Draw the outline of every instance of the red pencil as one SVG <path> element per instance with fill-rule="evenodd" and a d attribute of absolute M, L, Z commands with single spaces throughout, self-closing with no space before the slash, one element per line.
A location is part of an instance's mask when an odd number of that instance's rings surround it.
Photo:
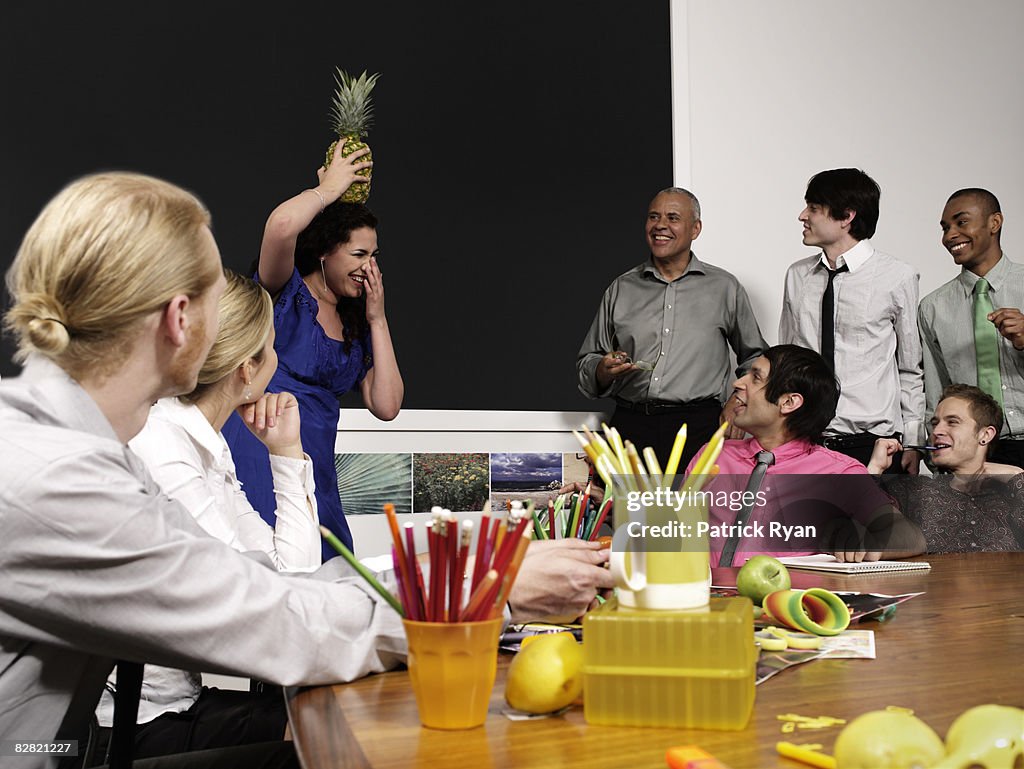
<path fill-rule="evenodd" d="M 417 584 L 417 568 L 414 539 L 414 525 L 411 521 L 403 525 L 406 543 L 405 554 L 407 572 L 410 576 L 408 594 L 410 605 L 406 608 L 409 619 L 420 621 L 424 619 L 424 614 L 422 600 L 422 575 L 419 574 Z"/>
<path fill-rule="evenodd" d="M 501 549 L 494 559 L 493 568 L 499 571 L 499 574 L 504 574 L 518 547 L 520 539 L 523 535 L 530 520 L 529 516 L 524 514 L 520 519 L 515 522 L 514 526 L 510 525 L 508 533 Z"/>
<path fill-rule="evenodd" d="M 573 532 L 572 536 L 578 538 L 582 538 L 583 535 L 584 523 L 586 519 L 588 503 L 591 492 L 591 484 L 589 479 L 580 503 L 580 513 L 577 531 Z"/>
<path fill-rule="evenodd" d="M 490 522 L 490 518 L 485 513 L 481 518 L 481 527 L 477 539 L 476 550 L 470 592 L 472 594 L 482 579 L 486 571 L 484 564 L 484 552 L 486 548 L 486 543 L 488 539 L 488 530 Z"/>
<path fill-rule="evenodd" d="M 388 503 L 384 505 L 384 510 L 392 536 L 394 548 L 396 552 L 396 576 L 400 589 L 400 593 L 404 592 L 407 597 L 411 597 L 412 575 L 407 571 L 408 565 L 401 539 L 395 509 L 393 504 Z M 409 615 L 409 607 L 406 605 L 406 614 Z"/>
<path fill-rule="evenodd" d="M 495 611 L 501 611 L 501 608 L 508 599 L 513 584 L 517 576 L 528 547 L 530 540 L 529 531 L 524 531 L 520 537 L 516 549 L 505 573 L 504 577 L 501 581 L 502 585 L 492 608 L 492 618 L 496 615 Z"/>
<path fill-rule="evenodd" d="M 498 572 L 491 568 L 481 580 L 462 613 L 463 621 L 469 622 L 478 621 L 484 617 L 479 616 L 485 600 L 488 594 L 490 594 L 498 579 Z"/>
<path fill-rule="evenodd" d="M 590 533 L 588 539 L 592 541 L 596 540 L 600 528 L 612 507 L 613 499 L 609 496 L 603 503 L 598 517 L 593 528 Z"/>
<path fill-rule="evenodd" d="M 488 562 L 493 561 L 502 546 L 508 527 L 506 520 L 499 520 L 496 530 L 492 535 L 492 540 L 493 544 L 489 554 Z"/>
<path fill-rule="evenodd" d="M 440 574 L 439 557 L 439 546 L 437 542 L 439 536 L 437 522 L 436 519 L 425 524 L 427 529 L 429 568 L 430 568 L 429 581 L 429 594 L 427 598 L 427 621 L 442 621 L 437 612 L 437 597 L 439 590 L 438 578 Z"/>
<path fill-rule="evenodd" d="M 398 578 L 398 585 L 399 599 L 405 612 L 406 617 L 412 619 L 409 602 L 405 586 L 402 580 Z M 395 548 L 391 547 L 394 574 L 399 575 L 399 570 L 400 558 Z"/>
<path fill-rule="evenodd" d="M 456 518 L 450 511 L 446 511 L 446 520 L 447 552 L 446 556 L 447 590 L 447 613 L 449 621 L 453 621 L 452 616 L 453 612 L 457 613 L 456 589 L 461 585 L 461 581 L 457 576 L 457 557 L 459 535 Z"/>
<path fill-rule="evenodd" d="M 450 605 L 450 617 L 452 622 L 459 622 L 462 613 L 461 606 L 466 565 L 473 529 L 473 522 L 466 519 L 462 524 L 456 567 L 453 576 L 453 598 Z"/>

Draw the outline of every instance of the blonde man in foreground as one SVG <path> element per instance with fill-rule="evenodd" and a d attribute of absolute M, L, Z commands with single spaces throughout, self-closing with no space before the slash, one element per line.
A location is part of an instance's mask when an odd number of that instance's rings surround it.
<path fill-rule="evenodd" d="M 115 659 L 248 676 L 283 685 L 333 683 L 389 668 L 404 658 L 405 642 L 398 616 L 357 579 L 333 583 L 285 577 L 206 534 L 182 506 L 163 495 L 126 443 L 142 429 L 154 401 L 191 391 L 218 329 L 217 303 L 226 283 L 206 210 L 194 196 L 166 182 L 140 175 L 111 173 L 87 177 L 69 185 L 48 204 L 27 233 L 7 279 L 14 302 L 6 317 L 26 364 L 23 375 L 0 384 L 0 624 L 0 733 L 7 739 L 48 741 L 81 737 Z M 290 743 L 274 742 L 240 758 L 228 748 L 199 766 L 297 766 Z M 56 758 L 36 755 L 20 766 L 55 767 Z M 357 659 L 346 650 L 367 639 L 368 653 Z"/>

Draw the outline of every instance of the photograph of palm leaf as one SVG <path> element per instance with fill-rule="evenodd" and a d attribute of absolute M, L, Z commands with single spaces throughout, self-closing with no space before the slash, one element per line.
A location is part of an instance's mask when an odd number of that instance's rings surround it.
<path fill-rule="evenodd" d="M 394 503 L 396 513 L 412 513 L 412 455 L 407 453 L 340 453 L 335 455 L 339 491 L 345 515 L 381 514 L 385 503 Z"/>

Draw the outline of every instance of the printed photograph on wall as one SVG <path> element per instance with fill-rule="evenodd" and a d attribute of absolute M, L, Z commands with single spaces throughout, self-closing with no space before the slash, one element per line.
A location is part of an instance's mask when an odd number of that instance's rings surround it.
<path fill-rule="evenodd" d="M 570 453 L 567 452 L 562 454 L 562 478 L 563 484 L 578 483 L 584 486 L 590 479 L 591 467 L 586 459 L 586 455 L 582 452 Z"/>
<path fill-rule="evenodd" d="M 346 515 L 381 514 L 385 503 L 394 504 L 396 513 L 412 513 L 412 455 L 407 453 L 340 453 L 335 455 L 339 492 Z"/>
<path fill-rule="evenodd" d="M 456 512 L 480 511 L 489 495 L 488 453 L 415 453 L 413 457 L 413 512 L 429 512 L 435 505 Z"/>
<path fill-rule="evenodd" d="M 491 503 L 494 510 L 504 510 L 510 501 L 520 501 L 525 506 L 530 500 L 539 507 L 547 505 L 547 501 L 557 495 L 558 491 L 562 484 L 562 454 L 553 453 L 491 453 L 491 480 L 492 486 Z"/>

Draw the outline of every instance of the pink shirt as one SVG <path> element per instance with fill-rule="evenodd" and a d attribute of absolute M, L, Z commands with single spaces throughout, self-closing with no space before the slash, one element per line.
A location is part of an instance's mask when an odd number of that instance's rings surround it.
<path fill-rule="evenodd" d="M 850 457 L 799 438 L 774 449 L 775 464 L 769 466 L 761 486 L 768 503 L 762 506 L 754 504 L 748 523 L 759 523 L 766 530 L 773 519 L 778 519 L 781 500 L 773 492 L 772 475 L 787 475 L 825 476 L 834 475 L 867 475 L 866 467 Z M 743 440 L 726 440 L 717 462 L 720 474 L 703 488 L 707 491 L 737 494 L 743 492 L 756 463 L 756 454 L 764 450 L 755 438 Z M 781 550 L 776 548 L 744 550 L 742 540 L 733 559 L 733 566 L 740 566 L 750 557 L 757 554 L 780 556 L 808 555 L 816 550 Z M 738 512 L 731 506 L 716 505 L 709 508 L 709 523 L 713 526 L 734 524 Z M 711 566 L 717 566 L 726 537 L 711 537 L 710 546 Z M 800 482 L 809 499 L 815 499 L 823 491 L 812 487 L 828 485 L 828 481 L 822 478 L 822 484 Z M 793 501 L 794 484 L 781 492 L 789 501 Z M 686 471 L 689 475 L 703 449 L 691 461 Z"/>

